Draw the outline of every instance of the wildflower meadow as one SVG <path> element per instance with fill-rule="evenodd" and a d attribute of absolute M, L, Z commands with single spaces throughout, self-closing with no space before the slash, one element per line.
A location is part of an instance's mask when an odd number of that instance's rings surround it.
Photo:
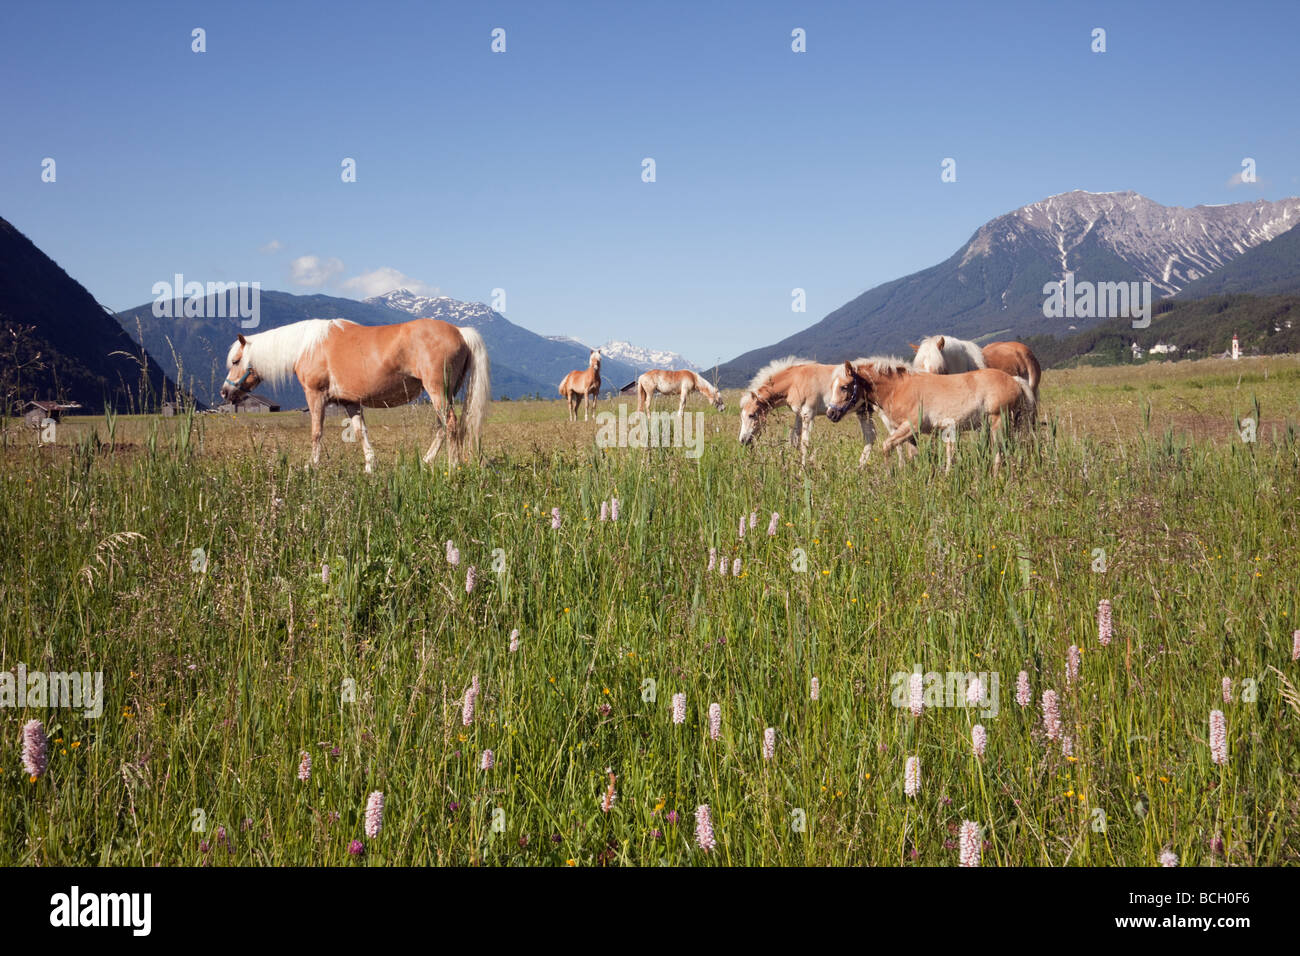
<path fill-rule="evenodd" d="M 1300 858 L 1300 560 L 1295 513 L 1300 487 L 1296 360 L 1280 358 L 1244 363 L 1186 363 L 1163 378 L 1106 370 L 1047 373 L 1035 437 L 1016 439 L 996 476 L 981 435 L 965 436 L 946 475 L 941 444 L 924 438 L 914 462 L 879 456 L 859 470 L 857 425 L 816 422 L 813 460 L 802 468 L 779 417 L 755 448 L 738 445 L 735 411 L 706 410 L 704 454 L 694 459 L 674 448 L 597 448 L 594 423 L 568 423 L 561 401 L 497 402 L 490 408 L 481 460 L 451 472 L 419 463 L 431 423 L 427 405 L 372 414 L 377 470 L 364 475 L 358 448 L 330 437 L 322 464 L 311 470 L 303 415 L 68 420 L 49 446 L 11 429 L 0 474 L 0 650 L 7 681 L 0 689 L 0 863 L 7 865 L 548 865 L 1226 866 L 1295 864 Z M 63 705 L 71 674 L 102 674 L 102 713 Z"/>

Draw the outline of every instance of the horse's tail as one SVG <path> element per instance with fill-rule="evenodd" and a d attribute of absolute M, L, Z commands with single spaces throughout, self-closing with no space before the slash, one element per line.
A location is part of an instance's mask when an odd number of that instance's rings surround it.
<path fill-rule="evenodd" d="M 467 387 L 461 421 L 459 425 L 461 446 L 468 459 L 471 446 L 476 455 L 481 447 L 481 433 L 486 412 L 491 399 L 490 363 L 485 342 L 478 331 L 469 327 L 462 327 L 459 332 L 471 354 L 470 381 Z"/>
<path fill-rule="evenodd" d="M 1028 375 L 1029 385 L 1032 391 L 1035 403 L 1037 403 L 1039 390 L 1039 384 L 1041 377 L 1041 367 L 1039 362 L 1034 354 L 1031 350 L 1026 349 L 1026 362 L 1028 369 Z"/>
<path fill-rule="evenodd" d="M 1036 417 L 1037 396 L 1035 385 L 1028 380 L 1015 376 L 1013 380 L 1021 391 L 1020 399 L 1016 404 L 1014 417 L 1017 423 L 1025 427 L 1030 427 L 1035 423 Z"/>

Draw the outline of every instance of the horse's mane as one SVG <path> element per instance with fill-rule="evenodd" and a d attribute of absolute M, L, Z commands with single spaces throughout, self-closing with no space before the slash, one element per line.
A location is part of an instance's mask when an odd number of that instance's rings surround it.
<path fill-rule="evenodd" d="M 794 366 L 816 364 L 811 360 L 791 356 L 771 361 L 759 370 L 751 380 L 747 387 L 748 391 L 753 392 L 766 383 L 779 372 Z"/>
<path fill-rule="evenodd" d="M 338 318 L 334 319 L 307 319 L 246 337 L 245 359 L 255 367 L 259 376 L 273 386 L 277 386 L 287 379 L 300 359 L 318 347 L 334 328 L 353 323 L 348 320 Z M 232 345 L 228 354 L 227 365 L 232 364 L 239 342 Z"/>
<path fill-rule="evenodd" d="M 702 374 L 693 370 L 687 369 L 687 371 L 693 376 L 697 389 L 707 394 L 712 393 L 717 391 L 716 387 Z"/>
<path fill-rule="evenodd" d="M 856 359 L 851 363 L 855 368 L 866 364 L 877 374 L 891 374 L 911 372 L 911 366 L 903 360 L 893 356 L 875 356 Z"/>

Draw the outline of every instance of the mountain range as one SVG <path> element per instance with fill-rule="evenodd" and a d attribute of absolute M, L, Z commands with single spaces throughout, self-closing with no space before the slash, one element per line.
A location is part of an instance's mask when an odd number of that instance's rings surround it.
<path fill-rule="evenodd" d="M 767 361 L 792 353 L 823 361 L 874 353 L 907 354 L 907 343 L 925 334 L 943 332 L 969 339 L 1012 338 L 1038 334 L 1063 335 L 1105 321 L 1106 317 L 1064 320 L 1044 318 L 1044 287 L 1073 272 L 1076 282 L 1150 282 L 1153 298 L 1170 295 L 1212 277 L 1252 249 L 1286 234 L 1300 221 L 1300 198 L 1187 208 L 1164 206 L 1134 192 L 1092 193 L 1078 190 L 1047 198 L 998 217 L 978 228 L 968 242 L 942 263 L 873 288 L 827 315 L 819 322 L 776 343 L 746 353 L 720 367 L 721 384 L 740 387 Z M 1300 262 L 1283 254 L 1292 278 L 1300 274 Z"/>

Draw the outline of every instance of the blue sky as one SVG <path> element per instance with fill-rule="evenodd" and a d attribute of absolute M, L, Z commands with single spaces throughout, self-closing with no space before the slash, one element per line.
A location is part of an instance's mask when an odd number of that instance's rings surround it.
<path fill-rule="evenodd" d="M 1288 3 L 617 4 L 535 3 L 45 3 L 0 7 L 0 212 L 108 306 L 118 310 L 151 301 L 153 284 L 182 272 L 189 281 L 260 281 L 263 288 L 365 297 L 399 274 L 425 290 L 481 302 L 505 288 L 507 317 L 537 332 L 674 349 L 706 365 L 803 329 L 867 288 L 947 259 L 987 219 L 1060 191 L 1133 189 L 1165 204 L 1189 205 L 1300 195 L 1300 93 L 1294 57 L 1300 5 Z M 1257 160 L 1258 184 L 1229 186 L 1246 156 Z M 807 289 L 807 313 L 791 312 L 792 288 Z M 939 181 L 944 157 L 957 160 L 957 182 Z M 1106 29 L 1106 53 L 1090 52 L 1092 28 Z M 206 29 L 207 53 L 191 52 L 192 28 Z M 344 157 L 357 160 L 357 183 L 340 181 Z M 791 30 L 806 30 L 807 53 L 791 52 Z M 56 159 L 57 182 L 40 181 L 44 157 Z M 506 30 L 506 53 L 491 52 L 491 30 Z M 655 159 L 657 182 L 642 182 L 642 158 Z"/>

